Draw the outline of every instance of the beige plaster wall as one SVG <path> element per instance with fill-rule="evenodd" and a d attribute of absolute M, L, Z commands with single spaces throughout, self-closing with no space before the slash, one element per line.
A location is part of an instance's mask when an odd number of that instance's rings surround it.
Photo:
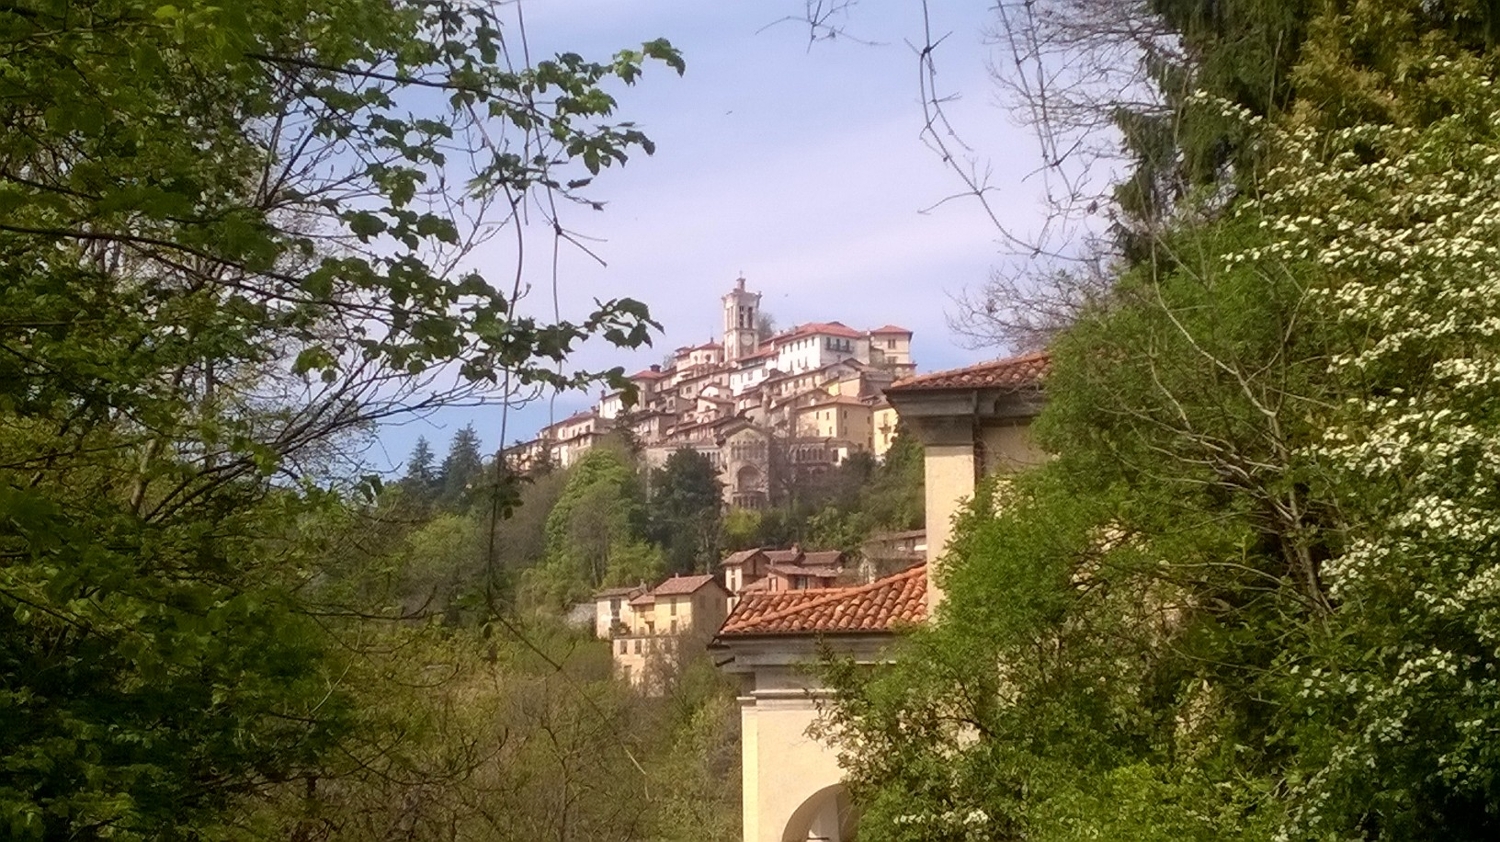
<path fill-rule="evenodd" d="M 929 444 L 925 446 L 924 467 L 928 574 L 927 581 L 927 603 L 930 616 L 941 602 L 942 592 L 933 574 L 952 536 L 954 518 L 964 504 L 972 497 L 975 487 L 976 470 L 973 443 L 967 442 L 958 444 Z"/>
<path fill-rule="evenodd" d="M 742 700 L 743 802 L 744 842 L 782 842 L 784 832 L 797 809 L 825 788 L 840 783 L 842 776 L 835 751 L 806 735 L 818 716 L 814 699 L 792 681 L 777 687 L 758 689 Z"/>
<path fill-rule="evenodd" d="M 1041 464 L 1047 456 L 1036 444 L 1028 422 L 1019 422 L 1002 426 L 986 426 L 981 429 L 980 436 L 983 446 L 985 463 L 982 467 L 982 475 L 1011 473 Z"/>

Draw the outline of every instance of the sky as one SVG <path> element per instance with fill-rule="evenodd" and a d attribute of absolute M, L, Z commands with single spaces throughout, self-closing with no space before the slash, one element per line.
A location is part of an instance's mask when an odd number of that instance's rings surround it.
<path fill-rule="evenodd" d="M 656 153 L 604 171 L 587 190 L 606 210 L 565 210 L 563 225 L 590 238 L 590 248 L 606 265 L 564 244 L 556 268 L 558 309 L 564 318 L 581 319 L 598 299 L 629 297 L 644 301 L 664 329 L 650 348 L 627 352 L 593 341 L 575 358 L 582 367 L 642 369 L 678 346 L 719 338 L 720 298 L 742 274 L 781 329 L 809 321 L 839 321 L 862 330 L 893 323 L 914 331 L 913 354 L 921 372 L 955 367 L 995 357 L 998 350 L 969 349 L 946 327 L 951 295 L 982 282 L 1005 258 L 998 232 L 973 197 L 943 201 L 962 192 L 962 182 L 923 142 L 917 57 L 911 45 L 923 40 L 922 6 L 917 0 L 860 0 L 843 22 L 849 36 L 809 43 L 808 27 L 791 19 L 804 12 L 805 0 L 522 0 L 531 58 L 567 50 L 595 60 L 656 37 L 667 37 L 683 54 L 688 68 L 682 77 L 655 63 L 633 87 L 617 86 L 618 119 L 634 121 L 657 144 Z M 990 169 L 991 201 L 1007 226 L 1022 233 L 1038 229 L 1044 216 L 1035 139 L 1002 105 L 988 71 L 995 50 L 986 44 L 987 3 L 930 3 L 940 93 L 954 96 L 948 114 L 979 168 Z M 381 433 L 371 461 L 397 470 L 418 435 L 427 437 L 440 455 L 456 430 L 471 422 L 487 447 L 532 437 L 541 426 L 589 406 L 596 396 L 572 392 L 505 411 L 499 406 L 456 408 Z M 552 315 L 551 237 L 531 233 L 522 275 L 533 288 L 525 306 L 540 315 Z M 498 236 L 473 257 L 479 267 L 502 278 L 516 263 L 514 239 Z"/>

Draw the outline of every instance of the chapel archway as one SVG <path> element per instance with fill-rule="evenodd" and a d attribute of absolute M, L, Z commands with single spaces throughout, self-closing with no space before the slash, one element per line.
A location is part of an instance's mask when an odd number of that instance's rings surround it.
<path fill-rule="evenodd" d="M 853 842 L 857 837 L 858 816 L 843 785 L 836 784 L 821 789 L 808 798 L 793 812 L 782 835 L 782 842 Z"/>

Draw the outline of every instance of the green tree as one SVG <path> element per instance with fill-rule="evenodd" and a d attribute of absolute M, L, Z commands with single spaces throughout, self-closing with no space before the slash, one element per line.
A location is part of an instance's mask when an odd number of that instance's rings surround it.
<path fill-rule="evenodd" d="M 327 617 L 307 610 L 327 582 L 318 572 L 355 488 L 342 461 L 379 420 L 473 395 L 507 376 L 515 383 L 595 383 L 603 372 L 558 376 L 556 363 L 592 334 L 622 345 L 642 344 L 653 324 L 636 301 L 607 301 L 581 322 L 546 323 L 516 314 L 514 295 L 461 268 L 473 226 L 455 208 L 513 206 L 535 191 L 570 195 L 573 176 L 617 163 L 650 143 L 632 127 L 607 122 L 616 104 L 605 85 L 637 78 L 648 55 L 681 67 L 675 51 L 658 41 L 598 63 L 571 54 L 517 68 L 490 6 L 391 2 L 103 3 L 23 2 L 0 7 L 0 276 L 0 619 L 1 825 L 12 839 L 224 837 L 238 800 L 280 781 L 312 782 L 350 738 L 357 718 Z"/>
<path fill-rule="evenodd" d="M 475 484 L 481 480 L 485 468 L 477 434 L 471 424 L 467 424 L 455 433 L 437 476 L 437 482 L 440 492 L 440 499 L 447 507 L 462 507 L 471 500 Z"/>
<path fill-rule="evenodd" d="M 405 473 L 399 485 L 409 497 L 421 502 L 427 502 L 436 491 L 438 483 L 438 475 L 435 469 L 435 456 L 426 437 L 419 437 L 407 461 Z"/>
<path fill-rule="evenodd" d="M 897 669 L 873 676 L 846 665 L 835 671 L 846 691 L 834 720 L 873 838 L 1182 839 L 1484 839 L 1500 828 L 1492 731 L 1499 692 L 1493 631 L 1496 513 L 1490 474 L 1497 435 L 1493 281 L 1500 123 L 1491 95 L 1496 56 L 1475 54 L 1470 31 L 1434 32 L 1434 6 L 1389 2 L 1325 9 L 1315 17 L 1293 78 L 1319 101 L 1277 121 L 1208 94 L 1190 101 L 1257 142 L 1256 189 L 1224 213 L 1215 199 L 1154 239 L 1154 257 L 1119 274 L 1108 298 L 1058 340 L 1039 432 L 1055 459 L 1031 474 L 984 490 L 957 529 L 937 625 L 912 637 Z"/>
<path fill-rule="evenodd" d="M 633 465 L 623 449 L 602 445 L 592 448 L 569 469 L 561 495 L 547 517 L 544 562 L 527 572 L 524 588 L 530 605 L 561 610 L 588 597 L 601 586 L 653 581 L 663 573 L 660 551 L 644 539 L 645 513 Z"/>
<path fill-rule="evenodd" d="M 662 468 L 652 471 L 651 494 L 648 508 L 650 537 L 664 552 L 668 573 L 710 572 L 718 558 L 720 523 L 723 508 L 722 487 L 716 470 L 706 455 L 685 448 L 672 452 Z"/>

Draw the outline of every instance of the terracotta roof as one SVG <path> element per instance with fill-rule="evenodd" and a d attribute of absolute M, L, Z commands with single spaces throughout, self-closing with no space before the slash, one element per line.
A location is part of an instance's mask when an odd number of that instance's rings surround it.
<path fill-rule="evenodd" d="M 745 594 L 719 631 L 720 637 L 731 636 L 886 632 L 922 622 L 926 619 L 926 565 L 919 565 L 908 570 L 862 586 L 816 590 Z"/>
<path fill-rule="evenodd" d="M 1021 388 L 1039 386 L 1050 368 L 1050 357 L 1045 351 L 984 363 L 968 367 L 924 374 L 899 380 L 884 390 L 890 392 L 982 388 Z"/>
<path fill-rule="evenodd" d="M 739 565 L 747 562 L 763 551 L 757 548 L 752 549 L 744 550 L 733 553 L 723 559 L 720 565 L 726 567 Z"/>
<path fill-rule="evenodd" d="M 807 576 L 830 579 L 835 578 L 839 575 L 839 570 L 836 566 L 824 565 L 814 565 L 799 563 L 792 564 L 772 564 L 771 569 L 777 573 L 786 576 Z"/>
<path fill-rule="evenodd" d="M 655 588 L 652 592 L 654 597 L 691 594 L 708 585 L 714 583 L 714 577 L 710 575 L 698 575 L 694 576 L 675 576 L 666 580 Z"/>
<path fill-rule="evenodd" d="M 651 592 L 646 592 L 630 600 L 629 605 L 638 607 L 652 605 L 655 603 L 655 595 Z"/>
<path fill-rule="evenodd" d="M 816 566 L 838 566 L 843 560 L 843 552 L 836 550 L 829 551 L 817 551 L 805 553 L 801 563 L 805 565 Z"/>
<path fill-rule="evenodd" d="M 761 578 L 744 586 L 741 590 L 741 594 L 746 593 L 766 591 L 770 588 L 771 580 L 768 578 Z"/>
<path fill-rule="evenodd" d="M 766 550 L 764 551 L 769 561 L 776 564 L 794 563 L 803 556 L 800 549 L 793 548 L 784 550 Z"/>
<path fill-rule="evenodd" d="M 870 335 L 882 335 L 893 334 L 912 335 L 912 331 L 893 325 L 889 324 L 870 331 Z"/>
<path fill-rule="evenodd" d="M 669 376 L 668 372 L 656 370 L 646 369 L 629 376 L 629 380 L 657 379 Z"/>
<path fill-rule="evenodd" d="M 774 344 L 813 335 L 827 335 L 845 338 L 861 338 L 865 335 L 839 322 L 835 321 L 827 323 L 821 323 L 815 322 L 799 325 L 771 339 Z"/>

